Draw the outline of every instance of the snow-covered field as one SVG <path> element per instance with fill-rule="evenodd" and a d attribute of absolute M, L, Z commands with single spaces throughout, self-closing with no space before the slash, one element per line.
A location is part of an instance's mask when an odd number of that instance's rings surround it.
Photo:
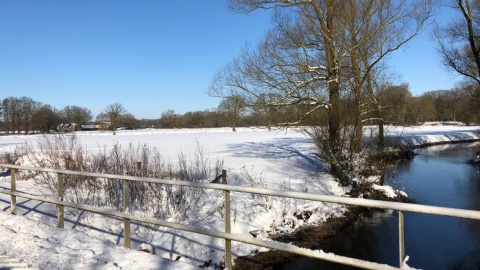
<path fill-rule="evenodd" d="M 79 216 L 67 215 L 65 230 L 55 228 L 55 206 L 28 200 L 18 199 L 19 216 L 8 215 L 10 203 L 10 197 L 0 195 L 0 231 L 5 232 L 0 235 L 0 254 L 13 255 L 35 268 L 44 269 L 194 269 L 212 259 L 212 264 L 219 263 L 223 257 L 223 240 L 175 230 L 162 229 L 147 233 L 145 228 L 137 224 L 132 224 L 133 249 L 138 250 L 143 242 L 151 243 L 156 249 L 156 256 L 123 248 L 121 222 L 99 216 L 79 220 Z M 85 150 L 93 153 L 112 146 L 115 142 L 125 146 L 144 144 L 158 148 L 165 160 L 175 162 L 181 152 L 190 157 L 199 146 L 204 149 L 210 162 L 223 159 L 231 184 L 240 184 L 241 175 L 247 173 L 262 181 L 266 188 L 306 192 L 319 194 L 344 195 L 347 189 L 339 186 L 316 155 L 312 141 L 301 132 L 280 130 L 272 131 L 244 128 L 232 133 L 229 129 L 198 129 L 119 131 L 114 137 L 111 133 L 93 132 L 76 132 Z M 235 219 L 232 225 L 232 232 L 246 235 L 253 230 L 266 231 L 282 225 L 280 221 L 286 208 L 313 209 L 314 215 L 308 222 L 320 222 L 331 216 L 341 216 L 346 209 L 342 206 L 322 203 L 294 202 L 290 200 L 277 200 L 268 206 L 255 205 L 250 196 L 233 193 L 232 215 Z M 414 145 L 455 140 L 480 139 L 479 127 L 451 126 L 427 127 L 408 128 L 391 127 L 386 130 L 392 136 L 401 136 L 403 143 Z M 42 135 L 11 135 L 0 137 L 0 153 L 13 152 L 14 148 L 26 142 L 33 143 Z M 40 194 L 33 180 L 18 181 L 17 190 L 33 194 Z M 223 231 L 223 221 L 211 218 L 195 225 Z M 244 255 L 257 248 L 233 242 L 233 255 Z M 9 190 L 9 177 L 4 174 L 0 178 L 0 188 Z"/>

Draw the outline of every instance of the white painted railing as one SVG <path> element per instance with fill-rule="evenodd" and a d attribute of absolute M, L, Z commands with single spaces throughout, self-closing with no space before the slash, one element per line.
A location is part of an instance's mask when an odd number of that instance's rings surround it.
<path fill-rule="evenodd" d="M 131 176 L 93 173 L 54 169 L 29 167 L 5 164 L 0 164 L 0 167 L 9 168 L 11 172 L 11 191 L 0 190 L 1 193 L 11 196 L 11 214 L 17 214 L 16 198 L 20 197 L 54 204 L 58 206 L 58 226 L 64 228 L 64 207 L 69 207 L 124 219 L 124 246 L 130 247 L 130 221 L 134 220 L 152 224 L 225 239 L 225 261 L 227 270 L 232 268 L 231 241 L 235 241 L 288 252 L 296 254 L 366 269 L 399 269 L 391 266 L 328 253 L 301 248 L 288 244 L 277 242 L 257 240 L 247 236 L 230 233 L 230 192 L 239 192 L 324 202 L 394 210 L 399 211 L 399 261 L 401 266 L 405 257 L 404 244 L 403 212 L 412 212 L 480 220 L 480 211 L 468 210 L 404 203 L 325 195 L 321 195 L 256 188 L 213 183 L 206 183 L 150 178 L 144 178 Z M 109 179 L 125 180 L 124 189 L 124 209 L 128 209 L 129 197 L 128 181 L 143 182 L 220 190 L 224 190 L 225 202 L 225 232 L 207 229 L 199 227 L 168 222 L 156 219 L 136 216 L 125 212 L 112 211 L 97 207 L 72 203 L 63 201 L 63 175 L 75 175 Z M 53 173 L 57 174 L 58 186 L 58 200 L 50 199 L 16 192 L 16 174 L 17 170 L 26 170 Z M 224 184 L 226 180 L 226 171 L 223 171 L 222 177 Z"/>

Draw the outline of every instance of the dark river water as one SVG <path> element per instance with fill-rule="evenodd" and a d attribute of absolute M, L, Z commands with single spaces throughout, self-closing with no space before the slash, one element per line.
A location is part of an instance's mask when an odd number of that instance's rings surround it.
<path fill-rule="evenodd" d="M 417 155 L 414 160 L 400 165 L 392 169 L 387 175 L 386 183 L 392 185 L 397 189 L 404 189 L 415 203 L 438 206 L 476 210 L 480 210 L 480 172 L 472 165 L 468 163 L 476 151 L 480 151 L 480 144 L 459 144 L 455 145 L 429 147 L 416 150 Z M 405 252 L 410 258 L 408 262 L 409 266 L 419 269 L 480 269 L 480 221 L 411 213 L 405 213 Z M 324 243 L 321 249 L 341 255 L 387 264 L 399 267 L 398 246 L 398 216 L 396 211 L 372 211 L 363 215 L 355 222 L 346 229 Z M 286 269 L 358 269 L 351 267 L 302 257 L 283 268 Z"/>

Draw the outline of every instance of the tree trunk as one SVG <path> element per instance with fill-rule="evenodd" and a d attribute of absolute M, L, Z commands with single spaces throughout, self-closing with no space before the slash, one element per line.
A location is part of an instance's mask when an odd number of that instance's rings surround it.
<path fill-rule="evenodd" d="M 335 47 L 333 43 L 335 32 L 334 21 L 334 14 L 332 8 L 335 3 L 334 1 L 328 3 L 328 7 L 326 11 L 326 31 L 324 34 L 324 40 L 326 52 L 328 79 L 328 89 L 330 106 L 328 112 L 328 149 L 323 149 L 330 152 L 326 155 L 330 157 L 331 172 L 339 178 L 339 183 L 343 186 L 348 185 L 349 181 L 347 173 L 343 170 L 341 165 L 342 157 L 342 153 L 341 148 L 342 144 L 340 133 L 341 124 L 340 123 L 341 119 L 340 112 L 340 86 L 339 61 L 336 56 Z"/>
<path fill-rule="evenodd" d="M 381 114 L 378 109 L 377 111 L 377 115 L 382 119 L 379 119 L 378 122 L 378 152 L 384 152 L 385 146 L 384 127 L 384 122 L 383 118 L 381 118 Z"/>

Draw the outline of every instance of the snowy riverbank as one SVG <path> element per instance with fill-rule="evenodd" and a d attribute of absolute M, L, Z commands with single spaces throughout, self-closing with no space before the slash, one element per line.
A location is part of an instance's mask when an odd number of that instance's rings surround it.
<path fill-rule="evenodd" d="M 10 197 L 0 195 L 0 206 L 4 213 L 0 213 L 0 230 L 8 232 L 0 235 L 0 254 L 14 255 L 34 268 L 45 269 L 88 269 L 132 269 L 159 269 L 194 269 L 212 259 L 212 264 L 221 262 L 223 255 L 223 240 L 179 231 L 162 229 L 154 233 L 147 233 L 142 226 L 132 226 L 132 230 L 140 232 L 133 238 L 133 248 L 137 250 L 142 242 L 150 242 L 157 250 L 156 256 L 124 249 L 121 245 L 123 241 L 121 224 L 102 217 L 94 216 L 80 222 L 79 216 L 69 215 L 64 230 L 55 228 L 55 207 L 48 204 L 19 199 L 19 217 L 8 216 Z M 119 131 L 116 136 L 106 133 L 96 133 L 78 132 L 78 137 L 87 150 L 94 152 L 111 146 L 113 142 L 125 145 L 147 144 L 158 148 L 166 160 L 176 160 L 180 152 L 191 155 L 199 145 L 204 148 L 210 161 L 223 160 L 229 175 L 229 184 L 246 185 L 241 178 L 247 173 L 268 188 L 331 195 L 343 195 L 348 190 L 339 186 L 332 176 L 326 173 L 324 165 L 317 159 L 312 141 L 302 133 L 289 130 L 268 131 L 264 129 L 240 129 L 235 133 L 227 129 L 163 130 Z M 331 216 L 342 216 L 345 210 L 343 206 L 283 200 L 269 201 L 270 205 L 266 207 L 252 200 L 250 196 L 234 193 L 235 204 L 232 210 L 235 220 L 232 232 L 245 235 L 254 230 L 263 231 L 284 226 L 281 222 L 285 209 L 313 209 L 313 217 L 310 222 L 321 222 Z M 423 145 L 480 139 L 480 127 L 436 126 L 432 127 L 413 127 L 409 128 L 389 127 L 386 134 L 390 138 L 400 138 L 402 143 L 415 147 Z M 37 135 L 1 136 L 0 153 L 11 152 L 13 148 L 25 142 L 33 143 L 42 136 Z M 39 194 L 33 180 L 18 181 L 18 191 Z M 195 225 L 223 231 L 223 222 L 212 217 Z M 247 254 L 257 248 L 235 243 L 232 250 L 236 256 Z M 0 188 L 9 190 L 9 177 L 5 175 L 0 178 Z"/>
<path fill-rule="evenodd" d="M 386 129 L 386 139 L 392 143 L 396 142 L 406 147 L 413 148 L 417 148 L 441 144 L 458 143 L 480 141 L 480 127 L 476 126 L 444 126 L 439 125 L 435 126 L 425 126 L 403 127 L 393 127 L 391 126 Z"/>

